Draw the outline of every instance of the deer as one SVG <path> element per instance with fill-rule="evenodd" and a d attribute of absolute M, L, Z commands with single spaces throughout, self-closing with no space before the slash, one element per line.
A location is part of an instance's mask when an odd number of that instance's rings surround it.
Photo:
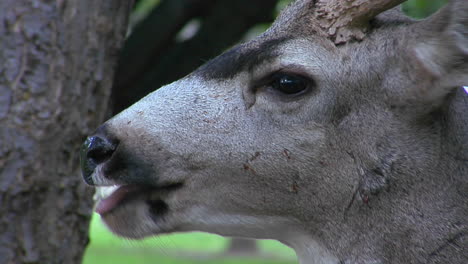
<path fill-rule="evenodd" d="M 224 236 L 277 240 L 294 249 L 301 264 L 468 263 L 468 94 L 461 88 L 468 84 L 468 0 L 454 0 L 425 20 L 409 19 L 399 9 L 402 0 L 297 0 L 284 9 L 267 31 L 252 40 L 234 47 L 208 62 L 184 78 L 158 89 L 101 125 L 83 144 L 80 150 L 82 176 L 87 184 L 96 188 L 98 195 L 95 210 L 113 233 L 131 239 L 177 232 L 203 231 Z"/>

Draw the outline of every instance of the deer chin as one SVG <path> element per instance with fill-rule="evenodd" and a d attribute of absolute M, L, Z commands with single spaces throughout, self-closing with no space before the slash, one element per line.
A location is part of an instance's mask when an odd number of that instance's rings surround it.
<path fill-rule="evenodd" d="M 107 211 L 107 203 L 106 199 L 99 201 L 96 207 L 96 211 L 101 210 L 100 215 L 102 220 L 109 229 L 114 233 L 121 236 L 132 239 L 138 239 L 157 234 L 172 232 L 174 228 L 169 220 L 173 212 L 170 208 L 170 206 L 164 199 L 160 192 L 156 190 L 146 189 L 142 191 L 135 191 L 123 199 L 115 206 L 111 209 Z M 120 196 L 119 189 L 114 195 Z M 111 195 L 108 199 L 113 199 Z"/>
<path fill-rule="evenodd" d="M 100 215 L 102 220 L 111 231 L 116 234 L 124 237 L 136 239 L 145 237 L 150 235 L 171 232 L 173 228 L 168 220 L 172 214 L 171 207 L 166 200 L 171 195 L 179 189 L 183 187 L 183 183 L 175 183 L 162 186 L 151 186 L 132 184 L 120 184 L 109 186 L 96 186 L 95 203 L 95 211 Z"/>

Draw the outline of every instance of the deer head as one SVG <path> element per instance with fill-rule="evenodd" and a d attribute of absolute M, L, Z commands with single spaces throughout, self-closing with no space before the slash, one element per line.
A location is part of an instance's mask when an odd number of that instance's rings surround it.
<path fill-rule="evenodd" d="M 468 1 L 453 1 L 433 16 L 423 21 L 409 20 L 393 7 L 403 1 L 351 1 L 299 0 L 287 8 L 268 31 L 250 42 L 237 46 L 209 62 L 185 78 L 157 90 L 105 123 L 84 144 L 82 150 L 83 175 L 87 183 L 111 191 L 97 202 L 96 210 L 112 231 L 121 236 L 139 238 L 156 234 L 198 230 L 229 236 L 276 239 L 295 249 L 302 263 L 466 263 L 468 176 L 467 160 L 468 154 L 468 96 L 460 87 L 468 83 Z"/>

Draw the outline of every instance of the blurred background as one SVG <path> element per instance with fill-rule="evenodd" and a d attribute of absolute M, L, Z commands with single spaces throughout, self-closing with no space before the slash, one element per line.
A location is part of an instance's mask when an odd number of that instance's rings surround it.
<path fill-rule="evenodd" d="M 161 0 L 136 0 L 131 17 L 126 41 L 121 52 L 112 90 L 108 113 L 109 117 L 121 111 L 155 89 L 183 77 L 211 58 L 239 42 L 251 39 L 266 30 L 282 8 L 288 4 L 290 0 Z M 203 233 L 180 234 L 161 236 L 140 241 L 131 241 L 119 238 L 111 234 L 100 221 L 99 216 L 95 214 L 92 219 L 90 231 L 90 242 L 83 260 L 83 264 L 163 263 L 167 264 L 204 263 L 246 263 L 257 264 L 266 263 L 287 264 L 298 263 L 292 250 L 276 241 L 257 241 L 241 239 L 230 239 Z M 403 5 L 404 12 L 415 18 L 423 18 L 429 15 L 445 4 L 446 0 L 410 0 Z"/>

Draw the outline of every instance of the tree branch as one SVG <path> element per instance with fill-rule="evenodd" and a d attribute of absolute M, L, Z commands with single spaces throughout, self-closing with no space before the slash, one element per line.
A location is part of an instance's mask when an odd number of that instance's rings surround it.
<path fill-rule="evenodd" d="M 144 73 L 146 68 L 151 67 L 151 62 L 159 57 L 173 45 L 174 37 L 186 23 L 194 17 L 207 10 L 211 4 L 218 0 L 165 0 L 153 10 L 148 17 L 138 24 L 126 41 L 120 55 L 119 62 L 116 72 L 113 90 L 113 94 L 119 93 L 123 87 L 132 86 L 136 79 L 141 78 Z"/>

